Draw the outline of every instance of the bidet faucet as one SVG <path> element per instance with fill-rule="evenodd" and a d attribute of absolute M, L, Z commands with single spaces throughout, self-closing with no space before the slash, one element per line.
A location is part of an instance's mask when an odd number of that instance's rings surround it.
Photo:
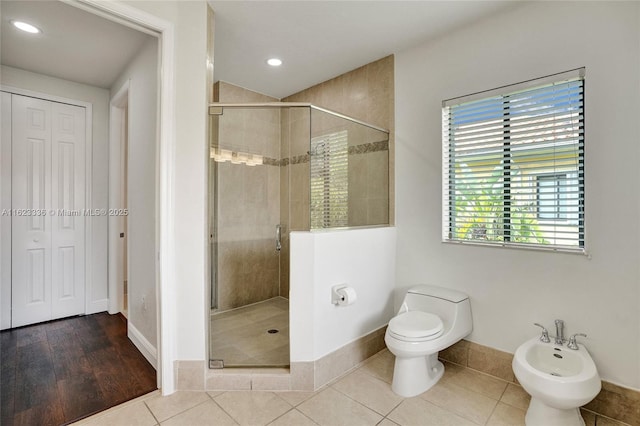
<path fill-rule="evenodd" d="M 555 344 L 559 345 L 563 345 L 564 341 L 565 341 L 564 336 L 564 321 L 562 320 L 556 319 L 558 320 L 555 320 L 556 331 Z"/>

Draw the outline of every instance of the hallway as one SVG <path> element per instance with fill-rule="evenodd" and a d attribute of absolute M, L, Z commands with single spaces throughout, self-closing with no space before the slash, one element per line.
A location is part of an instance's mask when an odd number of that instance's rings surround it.
<path fill-rule="evenodd" d="M 5 426 L 16 425 L 59 425 L 79 419 L 147 393 L 156 389 L 156 372 L 128 338 L 126 320 L 121 314 L 111 315 L 104 313 L 69 318 L 0 332 L 1 374 L 1 394 L 0 423 Z"/>

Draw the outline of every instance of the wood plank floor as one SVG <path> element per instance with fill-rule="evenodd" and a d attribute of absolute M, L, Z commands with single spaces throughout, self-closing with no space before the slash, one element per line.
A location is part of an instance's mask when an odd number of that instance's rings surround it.
<path fill-rule="evenodd" d="M 127 337 L 126 320 L 121 314 L 101 313 L 70 318 L 0 332 L 1 369 L 0 374 L 0 422 L 1 426 L 38 425 L 61 425 L 90 415 L 152 391 L 156 389 L 156 372 Z"/>

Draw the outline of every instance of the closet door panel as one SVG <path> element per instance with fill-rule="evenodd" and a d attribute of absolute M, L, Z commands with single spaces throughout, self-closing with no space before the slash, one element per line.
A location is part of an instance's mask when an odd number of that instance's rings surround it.
<path fill-rule="evenodd" d="M 12 215 L 11 221 L 12 235 L 12 265 L 11 269 L 12 293 L 12 327 L 50 320 L 52 312 L 51 241 L 51 217 L 48 211 L 51 205 L 51 102 L 22 96 L 12 95 L 12 189 L 11 193 Z"/>
<path fill-rule="evenodd" d="M 54 103 L 52 107 L 52 209 L 57 213 L 52 219 L 52 318 L 57 318 L 84 313 L 85 301 L 84 265 L 85 199 L 84 187 L 85 175 L 84 159 L 85 137 L 85 109 L 80 107 Z"/>

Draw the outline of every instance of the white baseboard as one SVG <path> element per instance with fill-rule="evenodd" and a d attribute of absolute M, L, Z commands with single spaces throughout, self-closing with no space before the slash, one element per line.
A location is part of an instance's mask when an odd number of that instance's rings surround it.
<path fill-rule="evenodd" d="M 136 329 L 134 325 L 128 320 L 128 337 L 143 355 L 152 366 L 157 370 L 157 349 L 144 337 L 140 331 Z"/>
<path fill-rule="evenodd" d="M 82 315 L 89 315 L 102 312 L 107 311 L 108 305 L 108 299 L 102 299 L 100 300 L 94 301 L 90 303 L 86 306 L 86 312 Z M 11 320 L 10 315 L 7 317 L 2 316 L 2 320 L 0 323 L 0 330 L 11 329 Z"/>
<path fill-rule="evenodd" d="M 90 302 L 87 306 L 87 310 L 86 314 L 88 315 L 96 313 L 103 312 L 108 310 L 108 305 L 109 299 L 105 298 L 100 300 Z"/>

